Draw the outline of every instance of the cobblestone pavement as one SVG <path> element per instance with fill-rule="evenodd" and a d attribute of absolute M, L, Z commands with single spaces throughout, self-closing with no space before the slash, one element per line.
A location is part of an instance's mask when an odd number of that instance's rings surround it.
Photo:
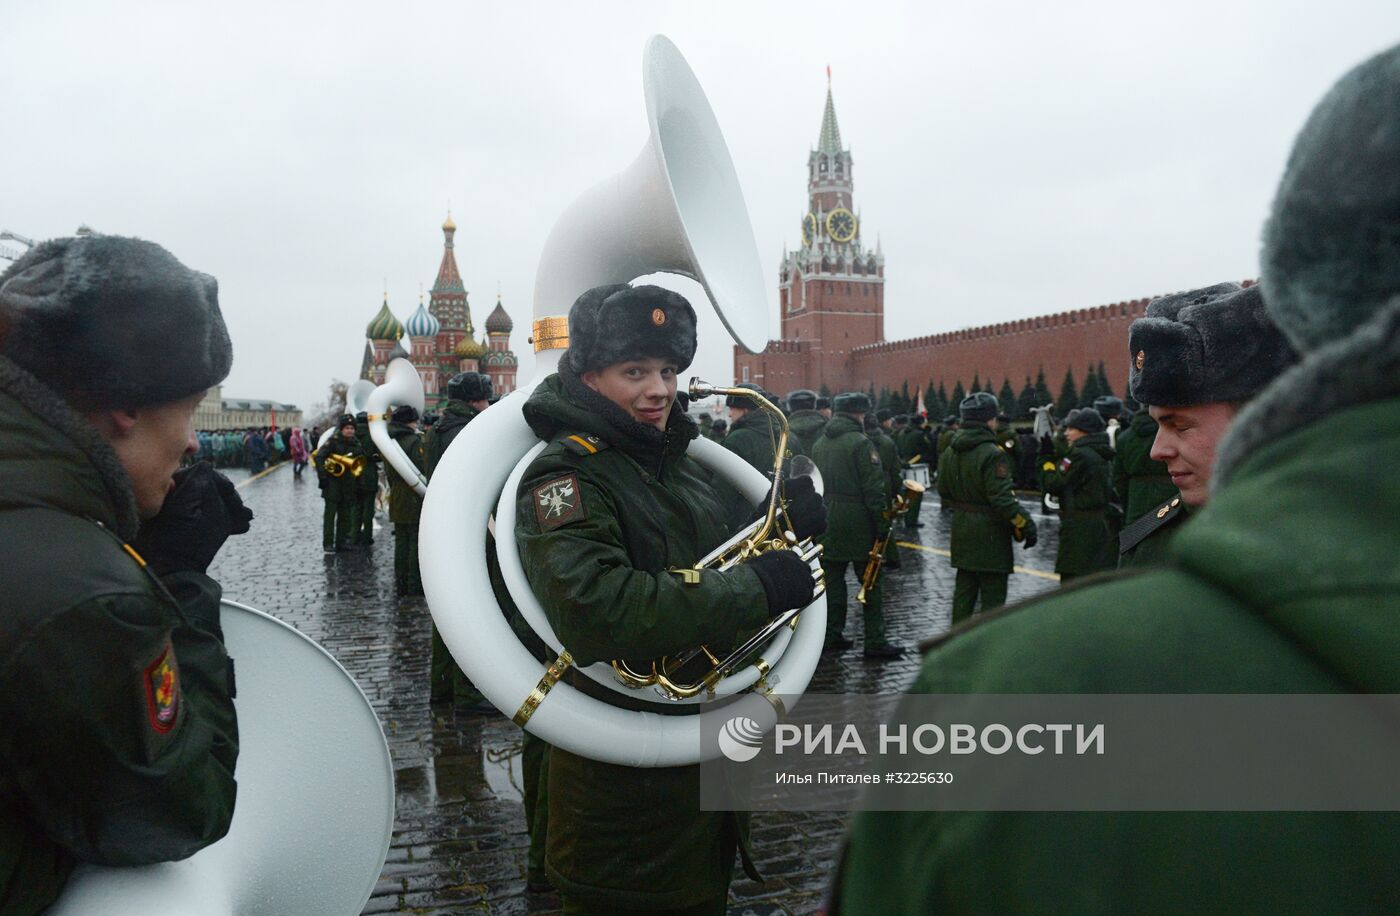
<path fill-rule="evenodd" d="M 253 480 L 244 471 L 231 473 L 256 516 L 251 533 L 230 540 L 209 572 L 223 584 L 225 596 L 275 615 L 321 643 L 354 676 L 380 716 L 395 765 L 397 793 L 396 819 L 389 856 L 365 913 L 550 912 L 558 897 L 525 894 L 526 835 L 519 790 L 519 731 L 504 717 L 460 716 L 430 711 L 427 690 L 431 618 L 423 600 L 394 595 L 391 528 L 381 513 L 373 547 L 324 557 L 320 545 L 322 503 L 312 472 L 294 480 L 289 463 Z M 846 818 L 841 813 L 756 813 L 752 827 L 758 864 L 768 881 L 761 885 L 740 877 L 731 889 L 731 914 L 810 913 L 817 907 L 839 849 Z M 923 527 L 903 534 L 903 567 L 888 572 L 884 592 L 890 639 L 911 646 L 948 628 L 954 576 L 947 559 L 948 522 L 931 493 L 922 512 Z M 811 688 L 820 693 L 894 693 L 911 683 L 918 666 L 917 654 L 882 664 L 863 661 L 858 650 L 821 661 Z M 1033 551 L 1016 550 L 1023 570 L 1010 578 L 1010 601 L 1051 589 L 1058 520 L 1039 514 L 1036 502 L 1023 499 L 1036 513 L 1041 542 Z M 846 635 L 859 641 L 862 625 L 857 607 L 848 616 Z"/>

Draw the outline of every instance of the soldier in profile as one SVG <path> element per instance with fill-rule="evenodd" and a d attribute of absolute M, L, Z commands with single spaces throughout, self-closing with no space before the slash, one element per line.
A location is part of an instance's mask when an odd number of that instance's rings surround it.
<path fill-rule="evenodd" d="M 57 899 L 76 864 L 139 865 L 185 858 L 225 836 L 234 810 L 238 729 L 232 698 L 232 664 L 221 641 L 220 587 L 205 571 L 228 536 L 248 531 L 251 516 L 229 481 L 205 461 L 180 469 L 182 457 L 195 453 L 194 414 L 206 391 L 227 376 L 233 356 L 212 277 L 189 270 L 161 246 L 135 239 L 96 235 L 49 241 L 33 248 L 0 276 L 0 564 L 4 596 L 0 635 L 0 913 L 37 914 Z"/>

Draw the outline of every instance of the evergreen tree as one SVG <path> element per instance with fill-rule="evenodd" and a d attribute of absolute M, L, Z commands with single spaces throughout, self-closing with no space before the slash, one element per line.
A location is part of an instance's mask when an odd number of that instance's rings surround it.
<path fill-rule="evenodd" d="M 1111 385 L 1106 374 L 1104 362 L 1100 359 L 1097 369 L 1101 396 L 1115 396 Z"/>
<path fill-rule="evenodd" d="M 898 405 L 894 409 L 896 414 L 907 414 L 912 412 L 913 404 L 913 400 L 910 395 L 909 385 L 907 379 L 902 382 L 901 392 L 898 401 Z"/>
<path fill-rule="evenodd" d="M 1035 406 L 1040 407 L 1054 402 L 1054 399 L 1048 387 L 1046 380 L 1043 366 L 1041 366 L 1038 372 L 1035 384 Z"/>
<path fill-rule="evenodd" d="M 930 380 L 926 387 L 924 394 L 924 405 L 928 416 L 941 418 L 944 415 L 939 411 L 937 397 L 937 392 Z"/>
<path fill-rule="evenodd" d="M 830 389 L 825 383 L 821 383 L 818 393 L 820 397 L 831 398 L 832 396 Z"/>
<path fill-rule="evenodd" d="M 935 415 L 940 422 L 945 417 L 953 411 L 950 410 L 949 397 L 944 384 L 941 380 L 940 382 L 937 394 L 938 411 Z"/>
<path fill-rule="evenodd" d="M 1009 416 L 1013 416 L 1016 411 L 1016 401 L 1014 391 L 1008 378 L 1004 378 L 1003 384 L 998 395 L 1001 412 Z"/>
<path fill-rule="evenodd" d="M 1026 420 L 1031 418 L 1030 410 L 1036 406 L 1036 394 L 1029 375 L 1025 376 L 1025 384 L 1015 404 L 1015 411 L 1011 414 L 1014 420 Z"/>
<path fill-rule="evenodd" d="M 960 378 L 955 384 L 953 391 L 950 397 L 949 414 L 956 414 L 962 402 L 967 395 Z"/>
<path fill-rule="evenodd" d="M 970 387 L 967 392 L 968 396 L 982 390 L 980 380 L 979 374 L 975 372 L 973 380 Z"/>
<path fill-rule="evenodd" d="M 1057 417 L 1063 419 L 1067 417 L 1070 410 L 1075 409 L 1078 405 L 1078 391 L 1073 377 L 1072 368 L 1067 368 L 1066 375 L 1062 384 L 1060 396 L 1055 403 Z"/>
<path fill-rule="evenodd" d="M 1086 379 L 1080 392 L 1079 407 L 1092 407 L 1096 398 L 1100 396 L 1101 390 L 1099 380 L 1091 364 L 1086 371 Z"/>
<path fill-rule="evenodd" d="M 892 394 L 888 386 L 882 386 L 878 399 L 874 399 L 876 409 L 885 409 L 891 407 Z"/>

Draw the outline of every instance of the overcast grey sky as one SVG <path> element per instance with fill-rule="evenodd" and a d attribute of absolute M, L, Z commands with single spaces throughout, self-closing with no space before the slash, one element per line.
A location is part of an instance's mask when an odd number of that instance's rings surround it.
<path fill-rule="evenodd" d="M 529 376 L 528 326 L 536 261 L 554 220 L 578 192 L 631 162 L 647 136 L 639 60 L 647 36 L 663 32 L 684 52 L 716 111 L 742 183 L 775 313 L 779 253 L 799 240 L 808 151 L 816 142 L 830 63 L 840 130 L 854 157 L 855 196 L 869 245 L 881 238 L 887 259 L 886 334 L 893 339 L 1255 276 L 1260 227 L 1293 137 L 1316 99 L 1350 66 L 1400 40 L 1400 5 L 1393 1 L 1149 3 L 474 3 L 10 3 L 0 6 L 0 227 L 38 238 L 69 234 L 80 224 L 161 242 L 189 265 L 216 275 L 236 354 L 225 394 L 312 404 L 332 377 L 353 378 L 386 278 L 391 308 L 406 320 L 437 270 L 448 201 L 459 226 L 457 255 L 478 329 L 494 305 L 497 283 L 517 328 L 511 342 Z M 703 308 L 697 372 L 726 381 L 732 369 L 728 338 Z"/>

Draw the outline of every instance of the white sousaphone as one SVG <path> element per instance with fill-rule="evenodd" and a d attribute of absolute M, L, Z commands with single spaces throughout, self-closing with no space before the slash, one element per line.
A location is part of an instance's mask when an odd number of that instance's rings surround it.
<path fill-rule="evenodd" d="M 396 440 L 390 436 L 387 426 L 390 406 L 412 406 L 421 416 L 425 403 L 425 396 L 420 377 L 411 363 L 404 358 L 396 358 L 387 365 L 384 384 L 374 388 L 367 398 L 368 426 L 371 437 L 382 455 L 389 464 L 420 497 L 426 493 L 428 479 L 417 468 Z"/>
<path fill-rule="evenodd" d="M 356 682 L 327 651 L 289 625 L 252 608 L 224 600 L 220 619 L 228 652 L 235 659 L 240 750 L 236 766 L 237 794 L 233 818 L 227 836 L 183 861 L 125 868 L 79 865 L 48 916 L 145 916 L 157 912 L 197 916 L 338 916 L 360 912 L 373 891 L 388 850 L 394 819 L 393 765 L 377 715 Z"/>
<path fill-rule="evenodd" d="M 521 474 L 542 445 L 526 424 L 521 409 L 536 383 L 554 370 L 567 343 L 567 310 L 583 291 L 602 284 L 625 283 L 654 272 L 678 273 L 698 281 L 735 340 L 753 353 L 767 345 L 769 326 L 763 275 L 737 176 L 710 105 L 684 58 L 667 38 L 655 35 L 646 45 L 642 67 L 651 137 L 631 166 L 582 194 L 558 220 L 546 243 L 537 274 L 534 303 L 535 379 L 477 417 L 458 436 L 440 462 L 426 496 L 420 524 L 420 563 L 425 591 L 437 627 L 454 658 L 487 698 L 529 732 L 581 756 L 622 765 L 650 767 L 692 764 L 719 755 L 717 743 L 702 747 L 702 718 L 746 716 L 772 729 L 784 702 L 804 692 L 817 664 L 824 635 L 826 608 L 823 594 L 773 635 L 754 664 L 729 674 L 706 694 L 679 701 L 619 684 L 610 665 L 589 665 L 582 673 L 599 684 L 674 713 L 677 703 L 701 704 L 701 715 L 672 715 L 621 708 L 591 697 L 559 679 L 572 663 L 526 583 L 513 535 L 515 496 Z M 546 668 L 517 640 L 492 591 L 487 570 L 487 530 L 494 510 L 502 575 L 512 596 L 534 630 L 560 657 Z M 737 487 L 754 505 L 766 501 L 769 479 L 732 453 L 702 436 L 690 443 L 689 454 Z"/>
<path fill-rule="evenodd" d="M 347 388 L 345 412 L 353 416 L 368 409 L 367 405 L 369 396 L 376 388 L 373 382 L 365 379 L 358 379 Z M 339 417 L 333 417 L 331 426 L 322 433 L 313 451 L 318 449 L 338 433 L 338 427 Z"/>

